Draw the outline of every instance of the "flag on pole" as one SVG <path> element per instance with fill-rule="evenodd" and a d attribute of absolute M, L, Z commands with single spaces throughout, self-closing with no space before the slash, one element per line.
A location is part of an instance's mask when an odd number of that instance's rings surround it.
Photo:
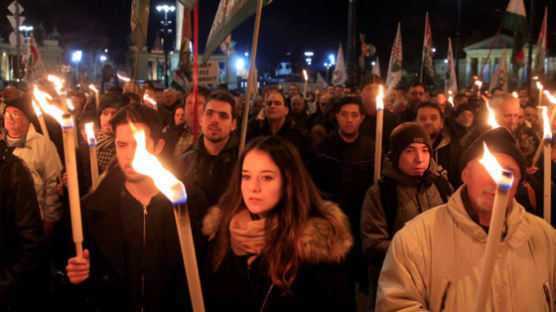
<path fill-rule="evenodd" d="M 148 25 L 150 2 L 150 0 L 132 0 L 131 9 L 131 31 L 132 39 L 139 52 L 146 44 Z"/>
<path fill-rule="evenodd" d="M 547 7 L 545 7 L 545 11 L 543 20 L 541 26 L 537 43 L 537 49 L 535 55 L 535 61 L 534 70 L 535 74 L 541 77 L 544 75 L 544 66 L 547 48 Z"/>
<path fill-rule="evenodd" d="M 497 68 L 494 73 L 490 83 L 489 90 L 490 91 L 495 88 L 499 87 L 506 91 L 508 90 L 508 75 L 506 57 L 506 49 L 504 48 L 500 57 Z"/>
<path fill-rule="evenodd" d="M 191 19 L 191 9 L 185 5 L 183 18 L 182 23 L 181 39 L 180 52 L 180 56 L 178 68 L 175 72 L 172 81 L 171 85 L 174 89 L 183 90 L 183 91 L 187 90 L 187 86 L 188 82 L 192 81 L 192 71 L 191 52 L 190 48 L 192 36 Z"/>
<path fill-rule="evenodd" d="M 25 79 L 28 83 L 32 83 L 37 82 L 46 78 L 47 74 L 46 68 L 42 59 L 35 40 L 32 32 L 27 40 L 26 48 L 26 52 L 24 58 L 24 63 L 26 72 L 25 75 Z"/>
<path fill-rule="evenodd" d="M 388 69 L 386 82 L 387 88 L 387 92 L 389 92 L 396 88 L 401 80 L 402 76 L 402 48 L 401 27 L 401 23 L 398 23 L 397 31 L 396 35 L 391 52 Z"/>
<path fill-rule="evenodd" d="M 377 56 L 371 71 L 371 74 L 380 78 L 381 76 L 380 68 L 379 57 Z"/>
<path fill-rule="evenodd" d="M 456 94 L 458 89 L 457 86 L 457 80 L 455 66 L 455 62 L 451 38 L 449 36 L 448 41 L 449 41 L 448 50 L 447 61 L 448 59 L 446 78 L 445 91 L 447 94 L 449 90 L 453 93 L 451 94 Z"/>
<path fill-rule="evenodd" d="M 231 34 L 226 37 L 226 38 L 219 46 L 222 53 L 226 55 L 229 55 L 232 51 L 235 44 L 231 39 Z"/>
<path fill-rule="evenodd" d="M 344 59 L 342 46 L 341 43 L 340 43 L 336 61 L 336 65 L 334 71 L 333 70 L 332 83 L 334 85 L 340 85 L 344 84 L 347 80 L 347 72 Z"/>
<path fill-rule="evenodd" d="M 528 38 L 528 26 L 525 8 L 523 0 L 510 0 L 501 25 L 506 29 L 513 31 L 514 39 L 514 47 L 512 53 L 512 63 L 524 65 L 526 60 L 525 53 L 525 43 Z"/>
<path fill-rule="evenodd" d="M 220 0 L 218 8 L 208 37 L 203 56 L 202 61 L 206 62 L 212 54 L 233 30 L 248 18 L 256 13 L 257 5 L 258 0 Z M 274 0 L 263 0 L 263 7 L 271 3 Z"/>
<path fill-rule="evenodd" d="M 434 79 L 434 66 L 432 60 L 434 55 L 432 37 L 431 29 L 429 21 L 429 16 L 427 11 L 426 16 L 425 27 L 424 40 L 422 54 L 421 74 L 420 79 L 422 82 L 423 69 L 427 75 L 432 79 Z"/>
<path fill-rule="evenodd" d="M 316 84 L 319 89 L 326 89 L 328 87 L 328 83 L 323 77 L 320 73 L 319 71 L 317 74 Z"/>

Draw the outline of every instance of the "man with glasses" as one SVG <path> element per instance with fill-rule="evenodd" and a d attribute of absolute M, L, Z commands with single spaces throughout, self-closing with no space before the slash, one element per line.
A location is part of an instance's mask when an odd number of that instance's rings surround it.
<path fill-rule="evenodd" d="M 32 175 L 39 205 L 41 218 L 44 231 L 47 236 L 52 236 L 54 229 L 54 225 L 63 217 L 63 208 L 56 191 L 57 179 L 62 170 L 62 164 L 54 144 L 36 131 L 31 121 L 35 115 L 31 106 L 31 99 L 28 97 L 21 97 L 15 100 L 7 102 L 4 114 L 4 121 L 5 127 L 2 132 L 2 137 L 12 154 L 21 158 L 29 169 Z"/>

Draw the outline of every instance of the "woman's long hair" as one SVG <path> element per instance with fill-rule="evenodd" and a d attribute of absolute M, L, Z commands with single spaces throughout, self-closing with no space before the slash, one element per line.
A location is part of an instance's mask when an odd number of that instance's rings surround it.
<path fill-rule="evenodd" d="M 309 218 L 314 217 L 324 217 L 331 223 L 335 236 L 342 230 L 339 222 L 324 210 L 322 198 L 302 162 L 298 152 L 294 146 L 283 138 L 276 136 L 256 138 L 248 145 L 238 160 L 232 174 L 229 186 L 220 199 L 219 206 L 222 211 L 222 217 L 218 226 L 215 238 L 213 265 L 213 270 L 217 270 L 230 248 L 230 236 L 229 225 L 233 216 L 246 207 L 243 201 L 241 189 L 241 176 L 243 164 L 246 154 L 253 150 L 267 152 L 280 170 L 283 186 L 283 192 L 282 199 L 266 218 L 265 244 L 261 252 L 261 260 L 267 264 L 270 278 L 275 285 L 285 291 L 289 290 L 297 274 L 301 262 L 300 255 L 303 247 L 300 240 L 303 228 Z"/>

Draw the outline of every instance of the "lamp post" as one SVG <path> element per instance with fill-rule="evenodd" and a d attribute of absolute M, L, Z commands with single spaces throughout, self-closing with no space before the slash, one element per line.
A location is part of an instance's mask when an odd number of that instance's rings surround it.
<path fill-rule="evenodd" d="M 76 65 L 76 85 L 79 84 L 79 71 L 78 73 L 79 67 L 79 63 L 81 60 L 82 56 L 82 52 L 81 50 L 77 50 L 73 52 L 71 56 L 72 62 L 74 62 Z"/>
<path fill-rule="evenodd" d="M 33 26 L 32 26 L 23 25 L 19 26 L 19 31 L 24 33 L 24 37 L 27 38 L 29 37 L 29 32 L 31 32 L 35 29 L 34 28 Z"/>
<path fill-rule="evenodd" d="M 158 12 L 164 12 L 164 18 L 161 22 L 162 27 L 160 31 L 164 34 L 162 38 L 163 42 L 163 46 L 165 59 L 164 71 L 165 83 L 166 88 L 169 86 L 168 79 L 168 54 L 171 48 L 167 41 L 171 38 L 170 35 L 172 31 L 170 27 L 173 21 L 168 20 L 168 12 L 174 12 L 177 8 L 173 5 L 169 5 L 163 4 L 165 5 L 158 5 L 156 8 Z"/>

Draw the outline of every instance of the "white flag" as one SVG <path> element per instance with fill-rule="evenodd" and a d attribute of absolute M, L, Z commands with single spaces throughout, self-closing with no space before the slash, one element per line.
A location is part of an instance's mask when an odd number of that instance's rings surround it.
<path fill-rule="evenodd" d="M 380 68 L 379 57 L 377 56 L 373 66 L 372 69 L 371 74 L 376 76 L 380 78 L 381 76 Z"/>
<path fill-rule="evenodd" d="M 457 86 L 457 80 L 455 68 L 455 62 L 452 45 L 451 38 L 448 38 L 449 43 L 448 48 L 448 50 L 447 61 L 448 59 L 447 68 L 446 78 L 445 91 L 447 95 L 451 90 L 451 94 L 456 94 L 458 89 Z"/>
<path fill-rule="evenodd" d="M 498 63 L 498 66 L 491 80 L 489 88 L 489 91 L 497 87 L 499 87 L 506 91 L 508 90 L 508 77 L 506 57 L 506 49 L 504 48 Z"/>
<path fill-rule="evenodd" d="M 397 87 L 402 78 L 402 50 L 401 27 L 401 23 L 398 23 L 397 33 L 395 38 L 390 57 L 387 75 L 386 85 L 388 93 Z"/>
<path fill-rule="evenodd" d="M 341 42 L 340 44 L 337 56 L 336 64 L 335 68 L 333 72 L 332 84 L 335 85 L 340 85 L 344 84 L 347 80 L 347 72 L 344 60 L 342 47 Z"/>

